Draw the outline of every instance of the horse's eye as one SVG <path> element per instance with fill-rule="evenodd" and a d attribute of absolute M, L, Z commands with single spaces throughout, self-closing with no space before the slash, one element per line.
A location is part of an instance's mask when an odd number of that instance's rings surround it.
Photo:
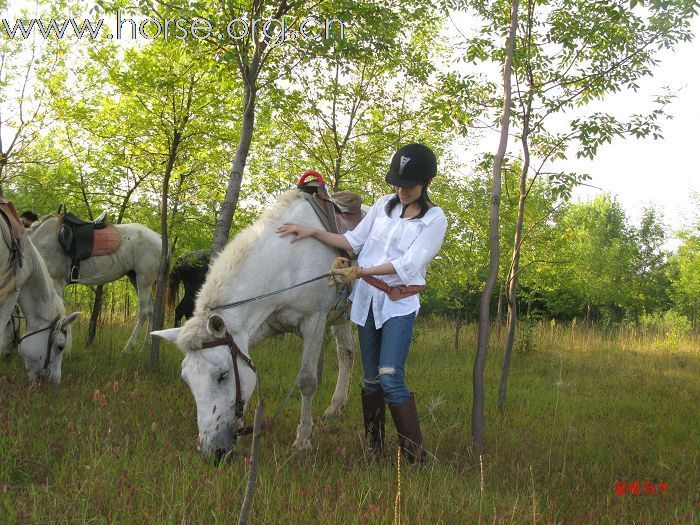
<path fill-rule="evenodd" d="M 228 376 L 229 372 L 227 371 L 221 373 L 218 378 L 218 382 L 220 383 L 225 380 Z"/>
<path fill-rule="evenodd" d="M 65 345 L 59 345 L 58 344 L 57 349 L 59 353 L 64 351 Z"/>

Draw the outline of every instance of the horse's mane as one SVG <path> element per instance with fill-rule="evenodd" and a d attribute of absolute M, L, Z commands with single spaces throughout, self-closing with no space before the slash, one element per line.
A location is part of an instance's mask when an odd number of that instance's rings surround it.
<path fill-rule="evenodd" d="M 241 263 L 249 254 L 255 243 L 270 225 L 276 221 L 289 207 L 296 200 L 302 198 L 303 192 L 292 190 L 283 194 L 274 206 L 266 211 L 252 224 L 236 235 L 216 258 L 212 260 L 206 279 L 197 297 L 193 318 L 197 318 L 201 322 L 188 322 L 184 324 L 178 342 L 184 347 L 192 350 L 197 348 L 207 335 L 206 330 L 206 321 L 210 308 L 227 302 L 226 292 Z"/>
<path fill-rule="evenodd" d="M 43 291 L 46 296 L 48 311 L 53 313 L 50 315 L 58 314 L 65 315 L 65 306 L 63 300 L 55 289 L 47 268 L 45 260 L 30 240 L 27 250 L 32 250 L 35 267 L 32 279 L 35 286 L 41 286 Z"/>

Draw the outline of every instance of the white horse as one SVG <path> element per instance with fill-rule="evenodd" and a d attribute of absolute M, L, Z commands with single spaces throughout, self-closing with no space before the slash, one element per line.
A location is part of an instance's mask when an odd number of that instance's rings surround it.
<path fill-rule="evenodd" d="M 127 275 L 136 289 L 139 302 L 137 322 L 123 351 L 128 351 L 135 347 L 143 325 L 149 323 L 153 312 L 153 300 L 151 296 L 152 287 L 156 280 L 161 254 L 161 239 L 160 235 L 141 224 L 114 224 L 122 239 L 118 249 L 110 255 L 94 256 L 81 261 L 79 283 L 83 284 L 96 285 L 108 283 Z M 50 275 L 60 296 L 63 297 L 71 262 L 70 257 L 66 255 L 58 242 L 57 236 L 58 216 L 47 216 L 30 229 L 30 237 L 45 261 Z"/>
<path fill-rule="evenodd" d="M 7 327 L 14 308 L 18 301 L 26 321 L 26 334 L 20 341 L 19 354 L 23 357 L 30 381 L 41 379 L 59 384 L 61 376 L 61 365 L 64 352 L 71 344 L 71 325 L 79 315 L 79 311 L 66 316 L 63 302 L 54 288 L 43 260 L 26 234 L 20 240 L 22 264 L 13 271 L 10 249 L 2 239 L 11 234 L 5 220 L 0 217 L 0 227 L 4 230 L 0 236 L 0 267 L 3 271 L 0 286 L 0 326 Z M 11 344 L 12 330 L 4 329 L 0 334 L 0 349 L 6 350 Z"/>
<path fill-rule="evenodd" d="M 297 449 L 309 449 L 312 430 L 312 401 L 317 389 L 319 365 L 326 325 L 335 314 L 328 315 L 335 304 L 336 288 L 329 288 L 327 277 L 281 293 L 230 308 L 218 309 L 219 306 L 283 289 L 327 273 L 337 254 L 335 250 L 310 237 L 294 244 L 275 235 L 276 228 L 284 222 L 296 222 L 323 228 L 313 209 L 301 196 L 301 192 L 293 191 L 283 195 L 276 206 L 264 213 L 258 221 L 236 236 L 213 262 L 196 302 L 194 315 L 181 327 L 151 333 L 173 342 L 185 353 L 181 375 L 193 393 L 197 406 L 198 448 L 205 456 L 213 453 L 219 460 L 235 443 L 235 439 L 243 424 L 242 413 L 255 388 L 256 373 L 248 363 L 249 347 L 269 336 L 286 332 L 298 333 L 303 339 L 303 351 L 298 379 L 302 398 L 301 415 L 293 447 Z M 342 322 L 333 327 L 337 343 L 339 371 L 335 392 L 324 417 L 337 416 L 346 405 L 355 347 L 349 322 Z"/>

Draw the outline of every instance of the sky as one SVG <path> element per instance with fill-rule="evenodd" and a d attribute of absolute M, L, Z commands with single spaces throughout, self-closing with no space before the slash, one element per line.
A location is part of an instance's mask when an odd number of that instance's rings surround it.
<path fill-rule="evenodd" d="M 667 222 L 674 230 L 687 227 L 693 215 L 700 213 L 698 209 L 693 210 L 690 197 L 693 192 L 700 193 L 700 160 L 695 157 L 700 147 L 700 135 L 698 128 L 700 116 L 700 41 L 697 37 L 693 42 L 680 44 L 675 52 L 664 53 L 653 77 L 641 81 L 639 91 L 616 94 L 602 106 L 618 114 L 630 114 L 648 109 L 653 96 L 661 93 L 664 85 L 678 91 L 677 97 L 667 110 L 674 117 L 662 124 L 663 140 L 618 140 L 604 146 L 594 160 L 573 158 L 566 163 L 567 168 L 592 175 L 591 184 L 599 189 L 581 187 L 574 194 L 582 199 L 603 191 L 615 194 L 633 219 L 638 219 L 644 205 L 654 205 L 663 211 Z M 693 34 L 700 36 L 700 18 L 696 17 L 693 26 Z"/>
<path fill-rule="evenodd" d="M 678 91 L 677 97 L 666 111 L 674 117 L 662 123 L 662 140 L 617 139 L 601 147 L 595 159 L 577 159 L 573 150 L 566 160 L 555 163 L 557 169 L 590 174 L 589 186 L 577 187 L 573 194 L 574 200 L 586 200 L 605 192 L 615 195 L 623 206 L 633 224 L 638 224 L 643 207 L 652 205 L 662 212 L 672 236 L 674 231 L 688 227 L 692 217 L 700 215 L 700 210 L 691 206 L 691 193 L 700 193 L 700 159 L 695 158 L 694 153 L 700 149 L 700 41 L 696 37 L 692 42 L 679 44 L 675 51 L 662 53 L 658 56 L 661 62 L 653 72 L 653 77 L 642 78 L 639 91 L 624 91 L 585 109 L 609 112 L 622 117 L 651 110 L 653 97 L 660 94 L 664 85 Z M 497 132 L 483 135 L 473 149 L 480 151 L 497 150 L 499 138 Z M 455 15 L 451 32 L 454 38 L 459 38 L 457 29 L 468 34 L 474 23 L 465 16 Z M 692 25 L 694 34 L 700 36 L 700 17 L 696 17 Z M 671 240 L 667 247 L 677 247 L 678 240 Z M 575 113 L 569 113 L 566 119 L 575 118 Z M 464 154 L 463 159 L 469 161 L 469 154 Z"/>

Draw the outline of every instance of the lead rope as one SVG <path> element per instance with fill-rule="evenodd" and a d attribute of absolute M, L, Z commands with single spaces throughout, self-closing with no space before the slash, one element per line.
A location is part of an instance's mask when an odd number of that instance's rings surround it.
<path fill-rule="evenodd" d="M 324 278 L 332 276 L 330 273 L 326 273 L 303 282 L 282 289 L 267 293 L 254 297 L 226 304 L 214 306 L 209 308 L 211 311 L 215 310 L 232 308 L 241 305 L 281 293 Z"/>

